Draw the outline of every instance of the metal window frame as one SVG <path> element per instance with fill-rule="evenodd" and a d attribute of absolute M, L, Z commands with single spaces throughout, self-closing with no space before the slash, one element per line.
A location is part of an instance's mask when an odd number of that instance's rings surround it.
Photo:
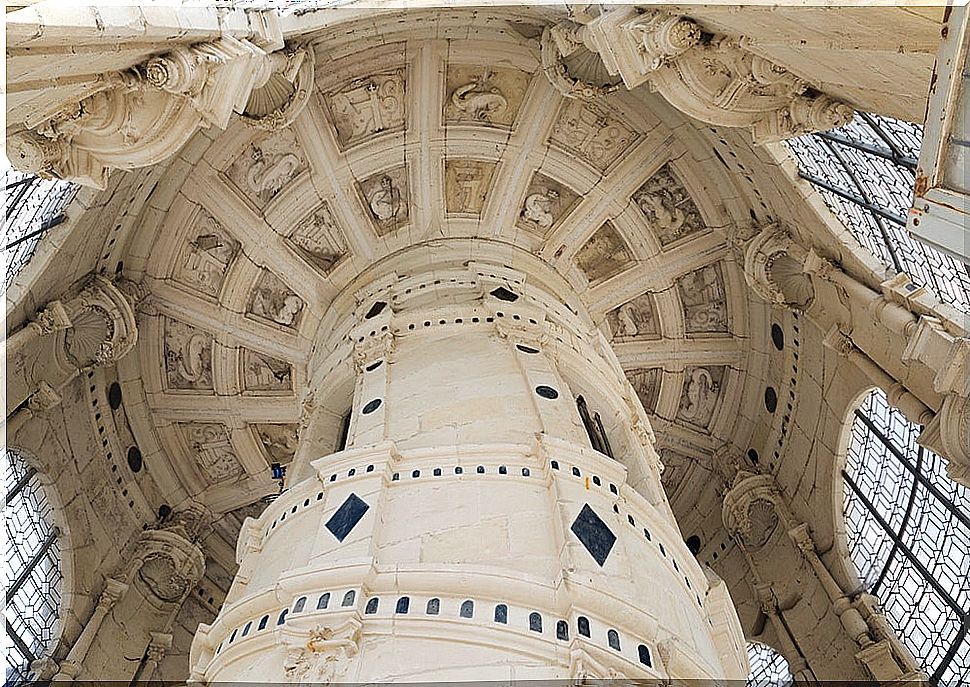
<path fill-rule="evenodd" d="M 948 590 L 913 550 L 905 538 L 911 532 L 914 520 L 916 493 L 922 488 L 924 498 L 930 498 L 939 503 L 953 520 L 970 530 L 970 515 L 965 512 L 927 476 L 925 470 L 927 450 L 915 444 L 904 447 L 893 441 L 865 411 L 871 399 L 871 394 L 854 412 L 855 419 L 869 435 L 885 448 L 884 460 L 895 460 L 912 476 L 910 490 L 899 526 L 894 528 L 888 521 L 887 517 L 846 468 L 841 471 L 844 483 L 862 506 L 867 515 L 892 542 L 890 551 L 871 590 L 874 595 L 887 580 L 899 562 L 900 554 L 955 616 L 959 625 L 949 642 L 946 651 L 930 675 L 930 683 L 937 684 L 970 634 L 970 609 L 963 607 L 953 594 L 960 592 Z M 899 414 L 883 399 L 889 413 Z M 846 498 L 843 513 L 847 513 L 849 499 Z M 867 457 L 863 454 L 857 456 L 861 463 Z M 915 460 L 909 455 L 915 450 Z"/>

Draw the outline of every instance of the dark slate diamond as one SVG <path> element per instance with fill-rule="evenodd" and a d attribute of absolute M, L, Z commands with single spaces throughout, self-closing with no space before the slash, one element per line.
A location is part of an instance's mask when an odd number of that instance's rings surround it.
<path fill-rule="evenodd" d="M 616 540 L 616 536 L 587 503 L 577 516 L 570 529 L 585 547 L 601 568 L 609 555 Z"/>
<path fill-rule="evenodd" d="M 337 540 L 342 542 L 364 515 L 369 508 L 368 504 L 352 493 L 337 510 L 327 522 L 325 526 L 334 535 Z"/>

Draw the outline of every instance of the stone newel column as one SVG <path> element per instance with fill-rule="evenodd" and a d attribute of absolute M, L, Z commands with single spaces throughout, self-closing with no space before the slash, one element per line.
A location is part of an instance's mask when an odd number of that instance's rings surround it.
<path fill-rule="evenodd" d="M 319 400 L 341 364 L 356 375 L 346 450 L 326 456 L 329 446 L 301 453 L 290 468 L 290 486 L 257 521 L 247 521 L 238 551 L 241 572 L 216 622 L 199 630 L 191 654 L 192 678 L 199 682 L 350 682 L 584 678 L 743 678 L 746 672 L 741 631 L 723 584 L 709 581 L 684 544 L 660 489 L 653 446 L 640 440 L 649 426 L 612 354 L 565 283 L 530 256 L 515 256 L 516 271 L 500 264 L 470 262 L 464 257 L 421 265 L 415 250 L 333 303 L 333 340 L 320 342 Z M 579 395 L 600 417 L 615 459 L 593 450 L 576 403 Z"/>

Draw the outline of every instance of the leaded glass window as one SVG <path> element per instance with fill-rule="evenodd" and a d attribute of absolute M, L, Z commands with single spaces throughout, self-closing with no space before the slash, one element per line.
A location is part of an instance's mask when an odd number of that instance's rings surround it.
<path fill-rule="evenodd" d="M 916 168 L 922 137 L 922 126 L 878 115 L 857 112 L 853 121 L 843 127 L 790 140 L 788 146 L 798 162 L 801 176 L 812 183 L 830 208 L 862 245 L 894 271 L 907 273 L 914 283 L 928 287 L 940 300 L 970 313 L 970 267 L 912 238 L 906 230 L 906 215 L 912 203 Z"/>
<path fill-rule="evenodd" d="M 28 679 L 30 663 L 49 649 L 59 635 L 59 614 L 62 586 L 58 540 L 59 532 L 52 521 L 52 507 L 34 468 L 28 466 L 17 450 L 7 449 L 5 471 L 6 498 L 4 512 L 8 545 L 7 549 L 5 577 L 6 601 L 4 615 L 9 646 L 7 651 L 5 681 L 7 686 L 20 684 Z"/>
<path fill-rule="evenodd" d="M 746 687 L 788 687 L 793 683 L 788 663 L 782 655 L 772 648 L 759 642 L 748 642 L 746 649 L 750 667 L 750 671 L 746 681 Z"/>
<path fill-rule="evenodd" d="M 72 183 L 55 180 L 48 180 L 12 169 L 7 169 L 4 174 L 5 186 L 5 217 L 3 251 L 6 270 L 3 291 L 7 288 L 33 255 L 40 240 L 49 229 L 64 220 L 63 210 L 76 194 L 78 187 Z"/>
<path fill-rule="evenodd" d="M 947 478 L 944 459 L 916 444 L 921 428 L 909 422 L 889 404 L 883 391 L 873 390 L 855 411 L 843 476 L 844 480 L 844 512 L 849 553 L 863 586 L 880 598 L 888 621 L 936 685 L 956 685 L 970 681 L 970 541 L 970 490 Z"/>

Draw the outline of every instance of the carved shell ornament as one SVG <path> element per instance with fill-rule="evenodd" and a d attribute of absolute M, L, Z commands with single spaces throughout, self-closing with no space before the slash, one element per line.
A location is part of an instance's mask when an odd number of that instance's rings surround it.
<path fill-rule="evenodd" d="M 560 43 L 563 39 L 557 40 L 552 29 L 546 27 L 542 34 L 540 48 L 542 69 L 550 83 L 565 97 L 586 100 L 593 100 L 620 90 L 622 82 L 597 84 L 580 76 L 572 74 L 564 61 L 564 55 Z M 592 55 L 595 59 L 584 64 L 596 67 L 591 71 L 599 72 L 602 64 L 598 56 Z M 585 49 L 577 39 L 571 39 L 575 46 L 573 52 Z"/>
<path fill-rule="evenodd" d="M 498 117 L 508 109 L 509 103 L 498 87 L 489 85 L 492 74 L 487 68 L 480 76 L 472 82 L 456 88 L 451 97 L 452 104 L 458 110 L 476 121 L 491 122 L 494 117 Z"/>
<path fill-rule="evenodd" d="M 268 130 L 278 130 L 289 126 L 302 111 L 309 99 L 312 91 L 314 71 L 314 52 L 305 48 L 293 48 L 268 55 L 264 63 L 265 74 L 259 76 L 263 82 L 252 90 L 241 116 L 244 121 L 257 128 Z"/>

